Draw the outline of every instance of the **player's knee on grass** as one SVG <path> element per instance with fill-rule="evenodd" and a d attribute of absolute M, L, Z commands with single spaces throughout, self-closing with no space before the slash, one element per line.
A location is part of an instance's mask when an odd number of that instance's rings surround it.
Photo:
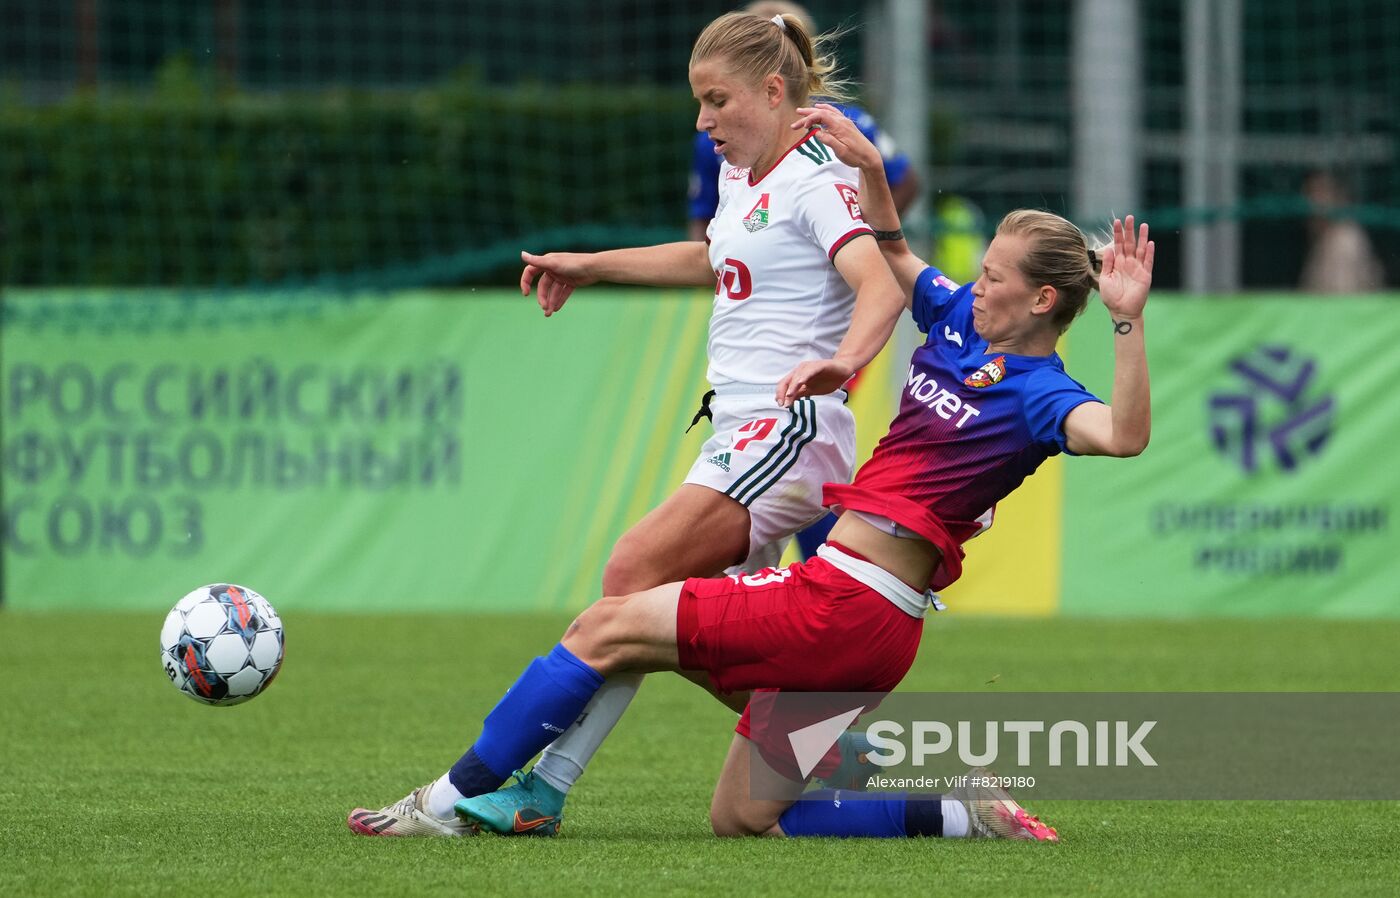
<path fill-rule="evenodd" d="M 777 819 L 766 805 L 753 802 L 722 802 L 716 797 L 710 808 L 710 822 L 713 833 L 720 837 L 741 837 L 777 835 Z"/>

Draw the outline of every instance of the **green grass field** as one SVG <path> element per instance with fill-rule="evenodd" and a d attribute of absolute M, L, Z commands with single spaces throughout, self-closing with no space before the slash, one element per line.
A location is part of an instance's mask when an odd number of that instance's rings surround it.
<path fill-rule="evenodd" d="M 287 616 L 288 656 L 281 677 L 266 695 L 237 708 L 205 708 L 175 693 L 156 662 L 160 615 L 0 613 L 0 633 L 0 895 L 386 895 L 933 894 L 955 898 L 983 895 L 1392 895 L 1400 878 L 1400 802 L 1047 802 L 1032 809 L 1061 829 L 1062 845 L 924 840 L 717 840 L 707 830 L 708 797 L 731 734 L 733 716 L 694 687 L 662 674 L 652 678 L 571 799 L 563 836 L 545 839 L 373 840 L 353 836 L 342 822 L 350 807 L 384 805 L 442 771 L 475 736 L 479 720 L 531 656 L 550 646 L 568 620 L 560 616 Z M 920 659 L 904 686 L 916 690 L 1400 690 L 1400 622 L 1194 622 L 998 621 L 941 617 L 930 621 Z"/>

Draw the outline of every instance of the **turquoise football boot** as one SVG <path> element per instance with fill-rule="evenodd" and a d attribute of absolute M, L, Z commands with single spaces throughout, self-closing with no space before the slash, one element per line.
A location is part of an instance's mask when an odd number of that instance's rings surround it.
<path fill-rule="evenodd" d="M 818 779 L 818 785 L 824 788 L 851 791 L 867 791 L 869 778 L 880 774 L 881 768 L 868 759 L 874 748 L 862 731 L 845 731 L 838 739 L 836 744 L 840 754 L 840 764 L 829 776 Z"/>
<path fill-rule="evenodd" d="M 533 772 L 525 773 L 517 770 L 514 774 L 516 782 L 497 791 L 460 800 L 455 803 L 455 809 L 461 818 L 482 828 L 501 835 L 553 836 L 558 833 L 562 820 L 562 813 L 566 795 L 547 783 Z"/>

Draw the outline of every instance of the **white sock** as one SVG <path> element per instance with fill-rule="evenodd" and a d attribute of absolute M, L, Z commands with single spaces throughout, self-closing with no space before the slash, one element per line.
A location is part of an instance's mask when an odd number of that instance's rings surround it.
<path fill-rule="evenodd" d="M 943 838 L 964 838 L 970 836 L 970 822 L 967 808 L 961 801 L 945 799 L 940 802 L 943 819 Z"/>
<path fill-rule="evenodd" d="M 593 756 L 620 719 L 636 693 L 643 679 L 642 674 L 619 674 L 608 678 L 591 699 L 578 720 L 547 748 L 533 768 L 533 772 L 554 788 L 566 794 L 576 782 Z"/>
<path fill-rule="evenodd" d="M 429 814 L 441 820 L 450 820 L 455 819 L 456 815 L 454 807 L 455 802 L 465 797 L 452 784 L 449 778 L 450 774 L 445 773 L 430 786 L 425 806 Z"/>

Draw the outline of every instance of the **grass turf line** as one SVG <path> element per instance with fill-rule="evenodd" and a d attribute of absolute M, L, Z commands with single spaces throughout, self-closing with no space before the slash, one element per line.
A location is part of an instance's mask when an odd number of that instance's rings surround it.
<path fill-rule="evenodd" d="M 927 890 L 958 898 L 982 895 L 1383 895 L 1400 879 L 1400 802 L 1046 802 L 1032 808 L 1062 830 L 1062 846 L 923 840 L 717 840 L 707 832 L 708 797 L 731 734 L 733 716 L 694 687 L 666 675 L 653 676 L 570 800 L 564 835 L 559 839 L 367 840 L 348 833 L 342 820 L 351 806 L 387 804 L 443 770 L 476 735 L 479 721 L 531 657 L 552 645 L 568 620 L 562 616 L 287 616 L 288 658 L 281 677 L 266 695 L 237 708 L 206 708 L 175 694 L 156 661 L 160 614 L 0 614 L 0 804 L 8 813 L 0 835 L 0 893 L 28 895 L 485 895 L 543 891 L 591 895 L 867 894 Z M 910 690 L 1400 690 L 1400 666 L 1393 658 L 1400 622 L 1264 621 L 1002 621 L 939 616 L 930 621 L 919 661 L 903 686 Z"/>

